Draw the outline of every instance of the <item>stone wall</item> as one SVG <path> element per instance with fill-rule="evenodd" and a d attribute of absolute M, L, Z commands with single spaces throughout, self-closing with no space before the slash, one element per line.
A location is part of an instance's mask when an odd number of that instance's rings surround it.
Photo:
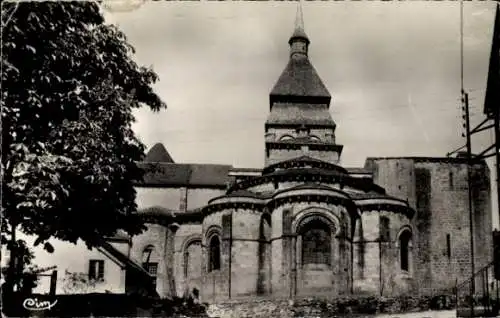
<path fill-rule="evenodd" d="M 207 311 L 208 317 L 233 318 L 247 318 L 260 317 L 264 318 L 313 317 L 321 318 L 340 317 L 373 317 L 378 314 L 390 314 L 383 316 L 390 317 L 404 316 L 412 312 L 411 317 L 453 317 L 457 313 L 450 309 L 454 308 L 454 299 L 450 297 L 437 296 L 433 297 L 406 296 L 402 297 L 361 297 L 357 295 L 354 297 L 342 297 L 334 299 L 316 298 L 298 298 L 293 300 L 275 299 L 256 299 L 248 301 L 235 301 L 213 304 L 208 307 Z"/>
<path fill-rule="evenodd" d="M 279 162 L 303 156 L 307 156 L 320 160 L 336 164 L 339 162 L 340 154 L 337 152 L 329 150 L 312 150 L 308 148 L 305 144 L 301 149 L 270 149 L 269 154 L 266 158 L 265 163 L 266 166 Z"/>
<path fill-rule="evenodd" d="M 157 206 L 176 211 L 183 210 L 182 206 L 184 203 L 183 195 L 185 195 L 185 188 L 175 188 L 171 187 L 165 188 L 140 187 L 136 187 L 137 196 L 136 197 L 137 209 L 140 210 L 146 208 Z"/>
<path fill-rule="evenodd" d="M 456 161 L 413 159 L 376 159 L 366 164 L 373 167 L 374 175 L 374 182 L 385 188 L 389 194 L 403 199 L 407 198 L 410 205 L 416 209 L 417 215 L 413 218 L 412 223 L 416 230 L 415 234 L 416 278 L 418 279 L 420 292 L 426 294 L 431 294 L 440 290 L 453 287 L 456 281 L 464 281 L 470 273 L 470 235 L 467 178 L 467 165 Z M 491 230 L 492 232 L 489 186 L 489 172 L 485 164 L 479 164 L 472 167 L 476 178 L 473 198 L 475 249 L 475 268 L 478 269 L 491 259 Z"/>
<path fill-rule="evenodd" d="M 158 260 L 157 279 L 156 283 L 157 291 L 161 297 L 168 297 L 171 293 L 171 285 L 172 279 L 169 275 L 167 260 L 167 241 L 168 229 L 164 226 L 156 224 L 146 224 L 148 229 L 141 234 L 137 235 L 132 238 L 132 247 L 130 253 L 130 258 L 139 264 L 142 264 L 143 260 L 142 259 L 145 248 L 152 245 L 154 249 L 152 256 Z"/>
<path fill-rule="evenodd" d="M 350 218 L 344 207 L 325 203 L 311 202 L 302 202 L 298 203 L 287 203 L 272 211 L 272 233 L 271 237 L 272 259 L 272 296 L 284 297 L 295 295 L 337 295 L 351 291 L 351 239 L 349 231 L 344 230 L 349 228 Z M 307 211 L 316 213 L 327 219 L 334 219 L 332 223 L 336 229 L 332 232 L 331 255 L 332 259 L 331 266 L 318 266 L 314 268 L 303 266 L 301 260 L 301 238 L 296 232 L 300 221 Z"/>
<path fill-rule="evenodd" d="M 136 187 L 137 195 L 136 201 L 138 206 L 138 210 L 151 207 L 157 206 L 178 212 L 186 212 L 184 211 L 200 208 L 206 205 L 210 199 L 220 196 L 225 194 L 225 189 L 201 188 L 171 187 L 156 188 L 152 187 Z"/>
<path fill-rule="evenodd" d="M 256 296 L 257 292 L 257 285 L 259 274 L 259 230 L 261 218 L 261 213 L 257 211 L 253 211 L 248 209 L 238 209 L 233 211 L 232 224 L 231 271 L 231 298 L 246 297 Z"/>
<path fill-rule="evenodd" d="M 202 261 L 202 224 L 182 224 L 176 233 L 175 238 L 174 273 L 176 285 L 176 291 L 178 296 L 182 296 L 188 291 L 192 291 L 193 287 L 201 291 L 201 281 L 203 264 Z"/>
<path fill-rule="evenodd" d="M 305 153 L 300 149 L 295 150 L 291 149 L 270 149 L 265 159 L 265 166 L 267 166 L 279 162 L 299 157 L 305 155 Z"/>
<path fill-rule="evenodd" d="M 410 222 L 405 215 L 388 211 L 382 211 L 374 210 L 361 212 L 361 218 L 356 221 L 355 235 L 353 241 L 353 273 L 354 294 L 391 296 L 395 295 L 408 293 L 412 288 L 412 284 L 414 272 L 412 247 L 409 251 L 409 270 L 405 271 L 401 270 L 400 263 L 400 249 L 398 241 L 401 231 L 407 228 L 413 233 Z M 388 231 L 385 236 L 381 232 L 381 218 L 385 217 L 388 221 Z"/>
<path fill-rule="evenodd" d="M 201 295 L 202 301 L 210 303 L 227 299 L 229 298 L 230 288 L 230 263 L 229 259 L 230 251 L 228 230 L 226 222 L 223 222 L 224 216 L 230 215 L 230 210 L 225 211 L 219 211 L 208 215 L 204 218 L 202 228 L 202 286 Z M 211 234 L 215 234 L 219 237 L 220 245 L 220 268 L 209 272 L 209 240 Z"/>
<path fill-rule="evenodd" d="M 287 128 L 268 128 L 266 133 L 274 137 L 271 139 L 267 139 L 270 141 L 279 141 L 282 137 L 286 136 L 290 136 L 294 138 L 297 137 L 297 133 L 295 129 Z M 320 140 L 328 142 L 335 142 L 334 129 L 330 128 L 326 128 L 320 129 L 316 128 L 314 129 L 310 129 L 310 134 L 319 138 Z"/>
<path fill-rule="evenodd" d="M 225 194 L 225 189 L 221 189 L 199 188 L 189 188 L 185 191 L 187 191 L 187 209 L 190 210 L 200 208 L 208 204 L 208 201 L 216 197 L 221 196 Z"/>

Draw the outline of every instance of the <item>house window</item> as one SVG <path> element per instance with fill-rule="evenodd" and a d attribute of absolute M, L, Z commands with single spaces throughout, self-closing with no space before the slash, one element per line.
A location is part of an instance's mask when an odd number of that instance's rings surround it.
<path fill-rule="evenodd" d="M 214 235 L 210 240 L 209 247 L 209 266 L 208 270 L 209 272 L 220 269 L 220 241 L 218 236 Z"/>
<path fill-rule="evenodd" d="M 408 230 L 402 232 L 399 239 L 400 247 L 400 266 L 401 270 L 405 271 L 409 271 L 409 261 L 410 253 L 409 251 L 411 238 L 411 234 Z"/>
<path fill-rule="evenodd" d="M 451 170 L 449 173 L 449 189 L 452 190 L 453 190 L 454 185 L 453 178 L 453 173 Z"/>
<path fill-rule="evenodd" d="M 448 259 L 451 259 L 451 238 L 450 234 L 447 234 L 446 237 L 447 254 Z"/>
<path fill-rule="evenodd" d="M 301 232 L 302 240 L 302 265 L 311 264 L 320 264 L 331 265 L 331 231 L 328 225 L 320 220 L 313 220 L 305 225 Z"/>
<path fill-rule="evenodd" d="M 91 280 L 100 281 L 104 280 L 104 260 L 90 260 L 89 263 L 89 279 Z"/>
<path fill-rule="evenodd" d="M 153 284 L 156 285 L 157 276 L 158 268 L 158 260 L 156 257 L 155 250 L 154 252 L 154 247 L 150 245 L 145 248 L 143 252 L 142 263 L 143 268 L 153 277 Z"/>

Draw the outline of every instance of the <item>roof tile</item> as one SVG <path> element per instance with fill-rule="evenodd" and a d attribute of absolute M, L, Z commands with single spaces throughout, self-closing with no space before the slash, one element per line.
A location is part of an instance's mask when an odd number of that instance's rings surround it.
<path fill-rule="evenodd" d="M 159 162 L 174 163 L 174 161 L 162 143 L 156 143 L 149 151 L 146 155 L 145 159 L 143 160 L 146 162 Z"/>
<path fill-rule="evenodd" d="M 331 96 L 308 58 L 299 58 L 297 59 L 291 58 L 271 92 L 271 96 L 297 96 L 320 97 L 330 98 Z"/>
<path fill-rule="evenodd" d="M 138 166 L 146 170 L 142 185 L 159 186 L 159 185 L 172 186 L 211 186 L 224 187 L 233 179 L 229 175 L 229 171 L 232 167 L 228 165 L 202 164 L 186 164 L 164 163 L 153 163 L 143 162 L 138 164 Z"/>

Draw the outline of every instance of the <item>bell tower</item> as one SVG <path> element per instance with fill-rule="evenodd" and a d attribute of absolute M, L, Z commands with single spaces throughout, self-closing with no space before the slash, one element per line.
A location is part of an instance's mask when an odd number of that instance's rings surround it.
<path fill-rule="evenodd" d="M 343 146 L 335 143 L 335 131 L 336 125 L 329 112 L 331 96 L 315 69 L 309 60 L 308 53 L 310 41 L 305 32 L 301 1 L 299 1 L 293 34 L 288 41 L 290 48 L 290 54 L 288 63 L 272 90 L 270 94 L 270 113 L 265 124 L 265 139 L 266 145 L 265 166 L 281 161 L 292 159 L 297 157 L 306 156 L 336 164 L 339 162 Z"/>

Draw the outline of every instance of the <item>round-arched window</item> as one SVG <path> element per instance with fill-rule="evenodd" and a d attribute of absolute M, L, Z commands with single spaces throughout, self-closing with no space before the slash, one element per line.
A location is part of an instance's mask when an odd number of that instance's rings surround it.
<path fill-rule="evenodd" d="M 400 252 L 400 269 L 404 271 L 409 271 L 410 266 L 409 262 L 410 258 L 410 250 L 409 252 L 411 239 L 412 236 L 410 231 L 406 230 L 401 233 L 399 238 Z"/>
<path fill-rule="evenodd" d="M 302 265 L 313 264 L 318 264 L 331 265 L 331 229 L 323 220 L 315 219 L 307 223 L 302 227 L 300 232 L 302 240 Z"/>
<path fill-rule="evenodd" d="M 221 269 L 220 268 L 220 241 L 218 235 L 214 235 L 210 238 L 209 245 L 209 263 L 208 272 Z"/>

